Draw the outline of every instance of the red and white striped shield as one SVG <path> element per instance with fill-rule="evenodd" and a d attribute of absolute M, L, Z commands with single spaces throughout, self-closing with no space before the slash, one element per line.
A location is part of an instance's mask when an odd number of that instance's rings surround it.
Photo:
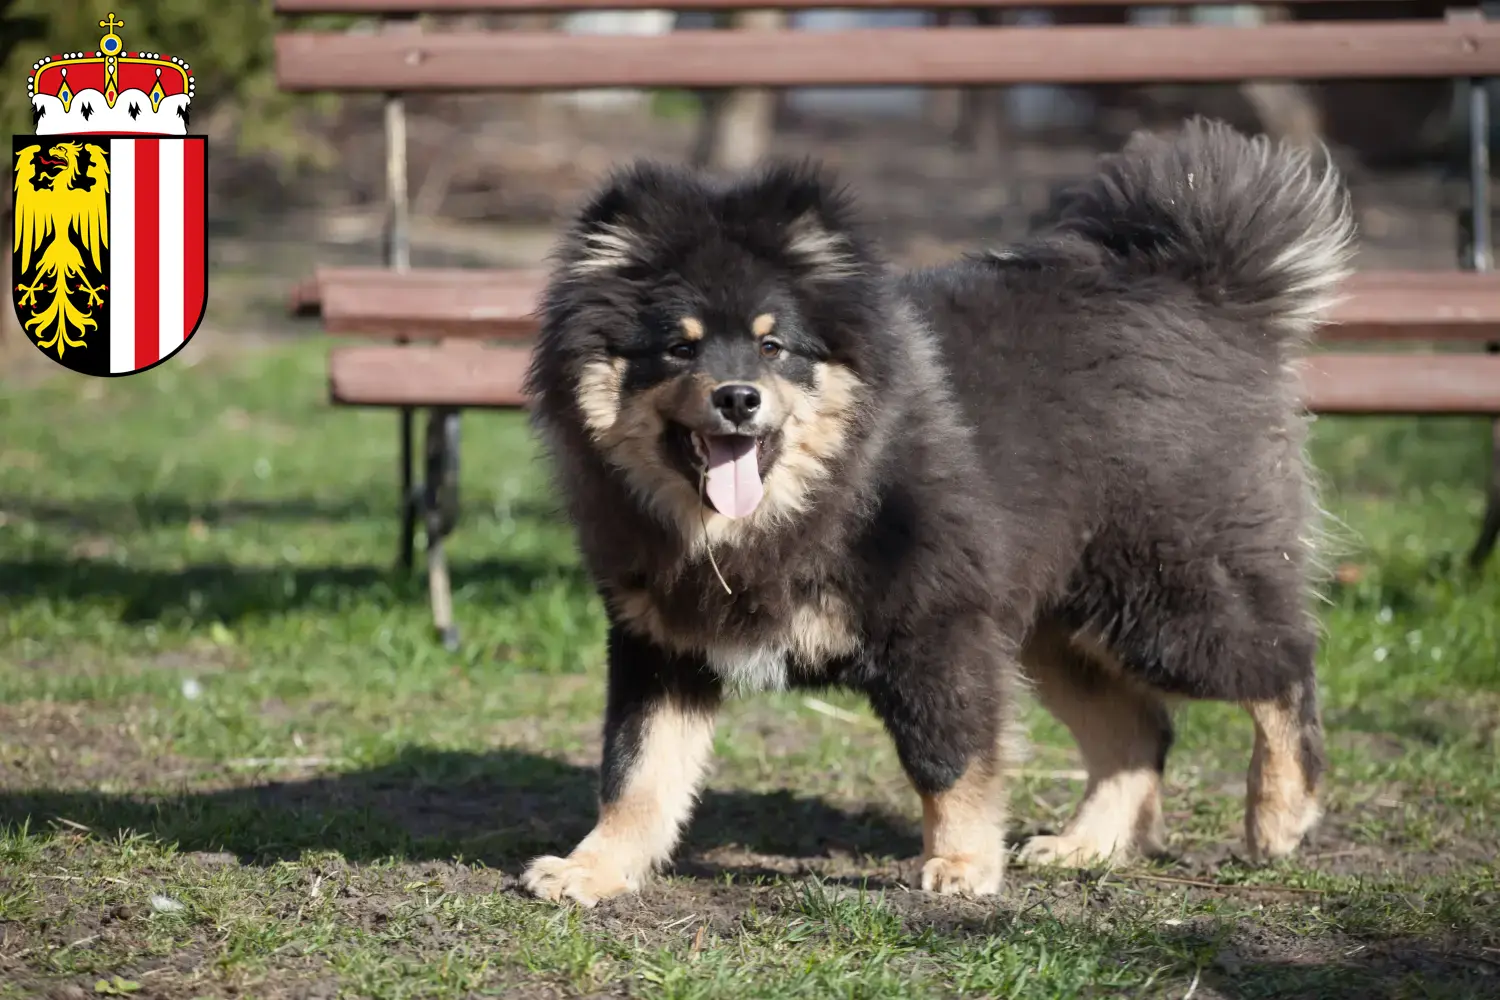
<path fill-rule="evenodd" d="M 14 137 L 16 206 L 13 250 L 14 302 L 23 327 L 37 348 L 66 367 L 86 375 L 119 376 L 146 370 L 172 357 L 188 340 L 202 322 L 207 297 L 206 138 L 199 136 L 118 136 L 82 134 Z"/>

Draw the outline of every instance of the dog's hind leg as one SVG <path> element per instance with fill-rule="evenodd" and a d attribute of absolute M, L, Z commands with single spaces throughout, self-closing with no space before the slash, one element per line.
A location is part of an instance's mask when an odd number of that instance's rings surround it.
<path fill-rule="evenodd" d="M 1110 647 L 1118 651 L 1120 667 L 1144 689 L 1186 699 L 1220 701 L 1243 706 L 1254 722 L 1255 742 L 1247 782 L 1246 847 L 1251 859 L 1266 860 L 1290 854 L 1321 817 L 1318 799 L 1325 763 L 1315 677 L 1317 628 L 1305 611 L 1300 567 L 1282 554 L 1296 551 L 1293 540 L 1282 546 L 1251 548 L 1198 559 L 1152 560 L 1150 572 L 1115 588 L 1136 594 L 1134 617 L 1110 638 Z M 1080 729 L 1119 733 L 1121 727 L 1102 718 L 1069 725 L 1084 745 Z M 1095 585 L 1107 575 L 1095 568 L 1085 576 Z M 1120 604 L 1096 599 L 1095 607 Z M 1047 701 L 1044 682 L 1038 685 Z"/>
<path fill-rule="evenodd" d="M 1022 656 L 1040 702 L 1069 728 L 1083 756 L 1088 774 L 1085 796 L 1061 834 L 1031 837 L 1019 853 L 1020 860 L 1031 863 L 1084 864 L 1140 853 L 1159 853 L 1164 846 L 1161 792 L 1163 766 L 1174 736 L 1168 707 L 1158 695 L 1126 677 L 1102 650 L 1086 652 L 1058 630 L 1044 629 L 1032 638 Z"/>
<path fill-rule="evenodd" d="M 1246 843 L 1252 859 L 1265 862 L 1291 854 L 1321 817 L 1319 794 L 1325 762 L 1321 720 L 1311 662 L 1306 677 L 1280 698 L 1242 703 L 1254 722 L 1255 740 L 1247 783 L 1246 822 Z"/>
<path fill-rule="evenodd" d="M 715 709 L 720 698 L 717 682 L 694 663 L 670 655 L 616 627 L 610 633 L 610 675 L 597 825 L 567 857 L 546 856 L 532 860 L 521 881 L 533 895 L 556 901 L 566 898 L 590 907 L 600 900 L 638 889 L 654 867 L 669 858 L 688 819 L 711 752 Z"/>

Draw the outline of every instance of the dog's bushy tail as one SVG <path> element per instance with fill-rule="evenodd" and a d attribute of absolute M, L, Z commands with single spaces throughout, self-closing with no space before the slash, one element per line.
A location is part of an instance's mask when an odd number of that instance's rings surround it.
<path fill-rule="evenodd" d="M 1262 319 L 1281 334 L 1284 347 L 1306 339 L 1339 298 L 1339 286 L 1351 269 L 1354 224 L 1345 187 L 1332 163 L 1316 163 L 1312 151 L 1262 137 L 1250 138 L 1221 123 L 1195 117 L 1175 135 L 1136 134 L 1119 153 L 1106 158 L 1096 176 L 1066 194 L 1054 210 L 1060 228 L 1104 246 L 1126 267 L 1171 275 L 1194 286 L 1206 299 L 1234 306 L 1238 314 Z"/>

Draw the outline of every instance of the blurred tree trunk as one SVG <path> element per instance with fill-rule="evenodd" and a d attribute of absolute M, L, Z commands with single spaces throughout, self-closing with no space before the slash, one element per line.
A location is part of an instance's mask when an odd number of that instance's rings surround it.
<path fill-rule="evenodd" d="M 928 112 L 949 135 L 956 147 L 967 152 L 973 152 L 989 146 L 1006 153 L 1009 138 L 1005 110 L 1006 88 L 989 86 L 964 86 L 957 88 L 928 88 Z M 975 8 L 967 11 L 969 21 L 977 27 L 994 27 L 1003 24 L 1003 11 L 990 8 Z M 955 26 L 957 12 L 951 8 L 935 12 L 934 27 L 940 29 Z"/>
<path fill-rule="evenodd" d="M 772 90 L 761 88 L 745 88 L 731 91 L 710 91 L 701 93 L 703 112 L 691 158 L 693 165 L 731 171 L 744 170 L 769 153 L 776 116 L 776 97 Z M 786 26 L 785 12 L 758 10 L 716 16 L 715 21 L 719 28 L 761 30 L 775 30 Z"/>
<path fill-rule="evenodd" d="M 1252 81 L 1240 84 L 1240 92 L 1253 109 L 1264 131 L 1275 138 L 1288 140 L 1296 144 L 1311 147 L 1318 143 L 1323 133 L 1322 115 L 1316 101 L 1304 86 L 1295 82 L 1271 81 Z"/>
<path fill-rule="evenodd" d="M 1310 147 L 1318 143 L 1323 133 L 1323 117 L 1314 96 L 1303 83 L 1292 81 L 1246 81 L 1240 85 L 1240 92 L 1253 109 L 1264 131 L 1274 137 Z M 1263 24 L 1291 21 L 1294 16 L 1285 5 L 1268 5 L 1262 8 Z"/>

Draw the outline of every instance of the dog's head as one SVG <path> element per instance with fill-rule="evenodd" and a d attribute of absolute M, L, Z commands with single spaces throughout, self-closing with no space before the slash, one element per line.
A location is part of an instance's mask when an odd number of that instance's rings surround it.
<path fill-rule="evenodd" d="M 725 186 L 684 170 L 640 163 L 611 179 L 582 212 L 561 246 L 548 292 L 534 388 L 543 394 L 561 385 L 592 446 L 625 475 L 636 496 L 694 538 L 706 524 L 710 535 L 726 538 L 803 509 L 810 491 L 827 475 L 844 444 L 863 386 L 859 360 L 867 328 L 876 328 L 881 294 L 880 265 L 857 229 L 845 196 L 821 172 L 807 165 L 773 167 Z"/>

